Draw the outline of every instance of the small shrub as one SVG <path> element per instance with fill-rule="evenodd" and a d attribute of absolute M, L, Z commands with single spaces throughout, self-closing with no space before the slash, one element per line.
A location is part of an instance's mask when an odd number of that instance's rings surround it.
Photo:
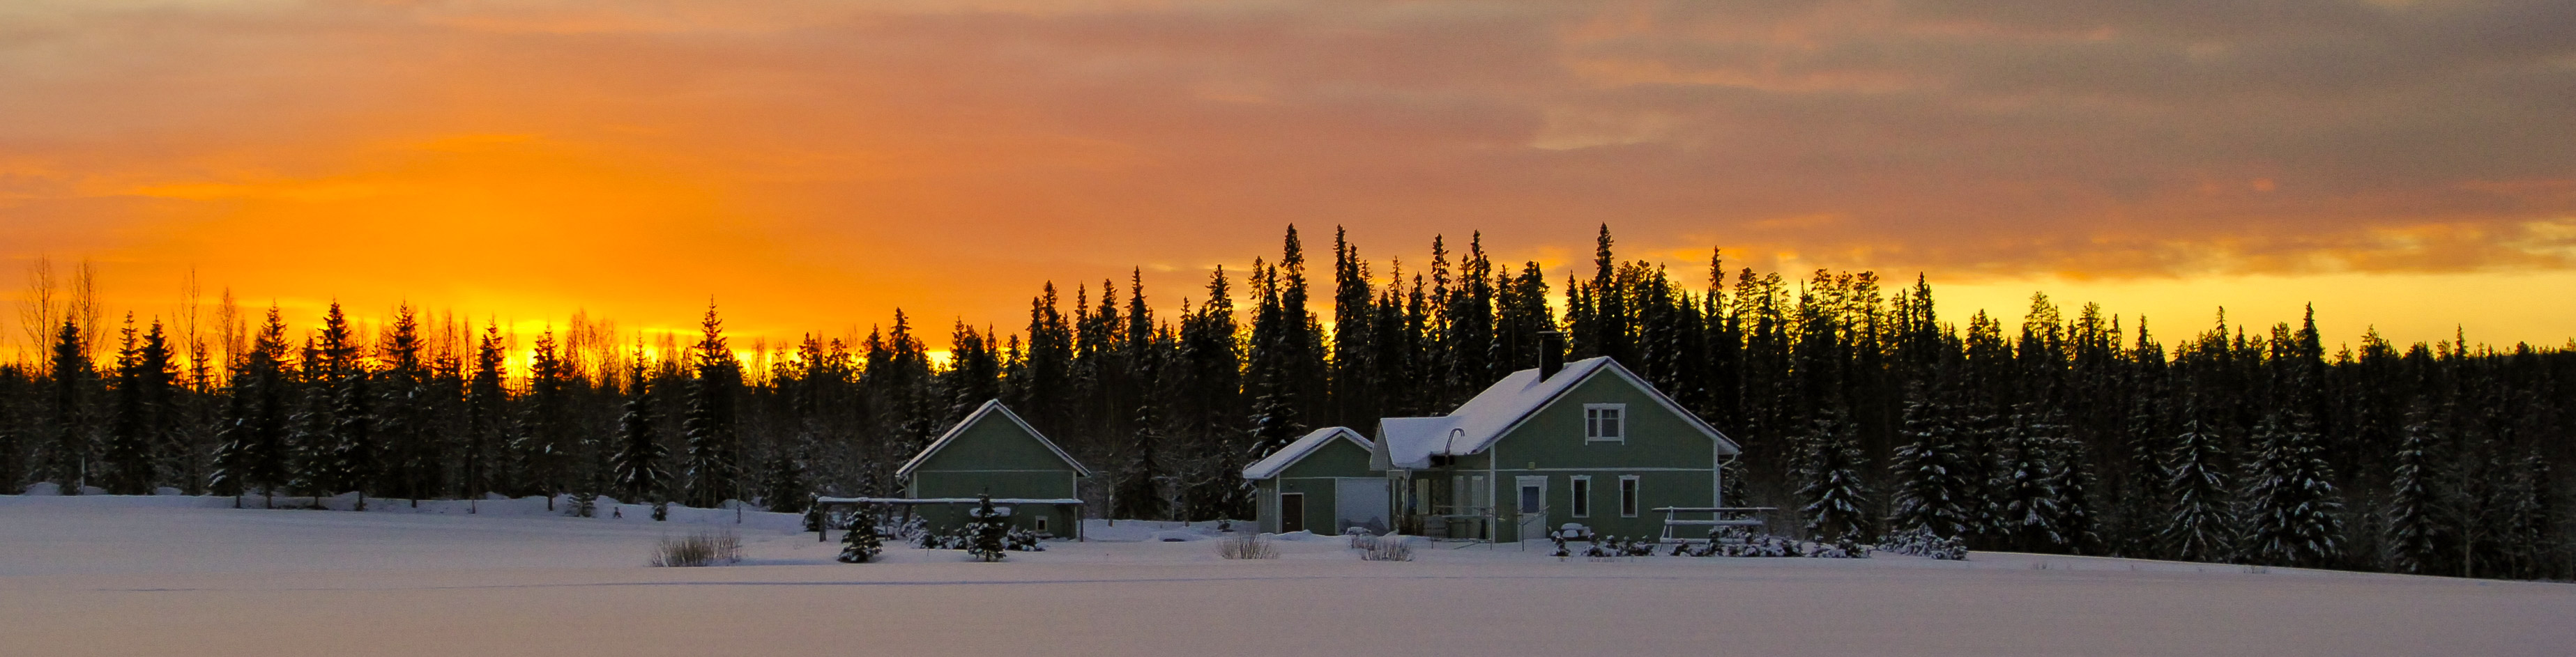
<path fill-rule="evenodd" d="M 1268 539 L 1258 534 L 1245 533 L 1226 536 L 1218 542 L 1220 556 L 1225 559 L 1276 559 L 1278 555 L 1275 545 Z"/>
<path fill-rule="evenodd" d="M 1390 536 L 1373 537 L 1367 542 L 1360 555 L 1363 561 L 1413 561 L 1413 555 L 1408 537 L 1400 535 L 1388 535 Z"/>
<path fill-rule="evenodd" d="M 1376 539 L 1375 532 L 1363 527 L 1353 527 L 1345 530 L 1349 543 L 1350 548 L 1356 550 L 1363 550 Z"/>
<path fill-rule="evenodd" d="M 865 518 L 858 518 L 856 522 L 851 522 L 843 540 L 844 547 L 837 559 L 844 563 L 864 563 L 873 559 L 882 552 L 882 540 L 873 521 Z"/>
<path fill-rule="evenodd" d="M 658 567 L 693 567 L 734 564 L 741 561 L 739 537 L 729 530 L 698 530 L 680 538 L 664 537 L 658 545 L 650 565 Z"/>
<path fill-rule="evenodd" d="M 1931 558 L 1938 560 L 1965 560 L 1969 554 L 1964 542 L 1957 538 L 1940 536 L 1927 529 L 1920 528 L 1889 534 L 1874 548 L 1897 554 Z"/>

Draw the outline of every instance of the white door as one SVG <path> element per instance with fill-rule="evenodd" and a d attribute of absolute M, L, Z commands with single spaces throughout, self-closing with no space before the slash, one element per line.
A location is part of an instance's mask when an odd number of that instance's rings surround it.
<path fill-rule="evenodd" d="M 1548 530 L 1547 495 L 1547 476 L 1515 476 L 1516 487 L 1517 539 L 1523 541 L 1536 540 L 1545 537 Z"/>

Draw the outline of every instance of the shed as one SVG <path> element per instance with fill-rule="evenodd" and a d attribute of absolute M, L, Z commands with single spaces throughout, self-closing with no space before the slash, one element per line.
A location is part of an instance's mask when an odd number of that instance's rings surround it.
<path fill-rule="evenodd" d="M 924 448 L 895 472 L 905 483 L 905 497 L 916 502 L 909 504 L 935 529 L 964 524 L 968 510 L 979 495 L 1023 503 L 1005 506 L 1012 524 L 1046 535 L 1076 536 L 1081 519 L 1079 485 L 1092 472 L 998 401 L 988 401 Z"/>
<path fill-rule="evenodd" d="M 1389 527 L 1391 507 L 1388 477 L 1369 468 L 1373 442 L 1348 427 L 1329 427 L 1312 432 L 1245 468 L 1242 476 L 1256 485 L 1256 513 L 1261 531 L 1280 533 L 1308 530 L 1321 534 L 1337 534 L 1348 528 L 1359 527 L 1383 534 Z"/>

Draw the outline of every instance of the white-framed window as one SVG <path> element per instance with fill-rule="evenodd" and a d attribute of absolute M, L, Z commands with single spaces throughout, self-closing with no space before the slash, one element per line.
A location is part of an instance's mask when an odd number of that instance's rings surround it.
<path fill-rule="evenodd" d="M 1035 531 L 1041 533 L 1047 533 L 1049 530 L 1049 517 L 1045 514 L 1041 514 L 1033 517 Z"/>
<path fill-rule="evenodd" d="M 1621 475 L 1619 481 L 1618 488 L 1620 515 L 1624 517 L 1636 517 L 1640 515 L 1640 504 L 1639 495 L 1640 477 L 1636 475 Z"/>
<path fill-rule="evenodd" d="M 1590 475 L 1575 475 L 1570 477 L 1571 515 L 1575 518 L 1590 518 L 1592 484 Z"/>
<path fill-rule="evenodd" d="M 1585 438 L 1587 442 L 1624 442 L 1626 434 L 1624 425 L 1625 415 L 1625 404 L 1584 404 L 1585 424 Z"/>

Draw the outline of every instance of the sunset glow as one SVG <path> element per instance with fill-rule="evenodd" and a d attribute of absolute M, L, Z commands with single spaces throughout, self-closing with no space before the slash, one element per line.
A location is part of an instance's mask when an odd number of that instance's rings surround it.
<path fill-rule="evenodd" d="M 1541 261 L 1558 280 L 1589 259 L 1594 226 L 1609 223 L 1626 258 L 1658 260 L 1701 281 L 1710 248 L 1723 248 L 1731 268 L 1873 270 L 1892 280 L 1928 275 L 1950 320 L 1981 309 L 2017 318 L 2035 290 L 2071 307 L 2090 301 L 2176 337 L 2205 328 L 2224 305 L 2232 322 L 2292 321 L 2312 301 L 2331 343 L 2374 327 L 2394 340 L 2564 344 L 2576 330 L 2576 208 L 2576 46 L 2535 25 L 2566 25 L 2569 3 L 2362 2 L 2104 11 L 2085 17 L 1979 4 L 1842 2 L 1760 8 L 1708 3 L 822 2 L 40 0 L 0 5 L 0 254 L 10 281 L 34 259 L 96 262 L 107 311 L 172 314 L 192 270 L 208 298 L 227 287 L 248 307 L 278 303 L 300 332 L 334 298 L 372 319 L 405 302 L 530 334 L 583 312 L 633 331 L 691 330 L 711 299 L 743 336 L 862 335 L 901 308 L 942 348 L 951 320 L 1017 331 L 1040 284 L 1095 286 L 1140 267 L 1157 308 L 1198 297 L 1209 267 L 1275 257 L 1282 228 L 1296 223 L 1317 251 L 1343 225 L 1371 262 L 1422 263 L 1436 234 L 1458 243 L 1477 230 L 1499 262 Z M 4 332 L 15 349 L 27 342 L 14 314 Z"/>

